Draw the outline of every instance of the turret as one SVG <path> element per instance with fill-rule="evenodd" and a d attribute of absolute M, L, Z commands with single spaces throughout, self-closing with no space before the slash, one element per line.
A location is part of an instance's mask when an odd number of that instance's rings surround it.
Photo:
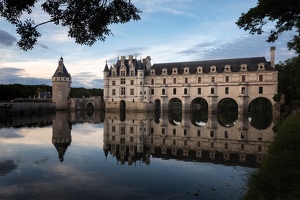
<path fill-rule="evenodd" d="M 109 71 L 108 66 L 106 61 L 106 64 L 104 68 L 103 75 L 104 80 L 103 87 L 103 96 L 105 103 L 108 99 L 109 95 Z"/>
<path fill-rule="evenodd" d="M 58 62 L 58 66 L 53 76 L 52 77 L 52 102 L 55 103 L 57 111 L 58 110 L 68 110 L 69 104 L 69 95 L 71 87 L 71 76 L 68 72 L 63 62 L 63 59 L 62 56 Z"/>

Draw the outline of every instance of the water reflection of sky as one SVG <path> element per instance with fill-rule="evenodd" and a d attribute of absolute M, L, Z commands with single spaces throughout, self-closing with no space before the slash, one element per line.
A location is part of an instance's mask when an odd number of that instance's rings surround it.
<path fill-rule="evenodd" d="M 63 163 L 59 162 L 57 150 L 52 143 L 52 126 L 14 129 L 10 128 L 0 129 L 0 187 L 0 199 L 123 199 L 195 199 L 194 193 L 200 190 L 202 199 L 238 199 L 241 189 L 237 189 L 245 184 L 240 176 L 252 169 L 241 167 L 226 166 L 218 164 L 199 162 L 188 162 L 172 159 L 151 158 L 150 165 L 138 161 L 129 166 L 128 164 L 120 165 L 116 158 L 109 154 L 106 159 L 103 150 L 103 124 L 94 124 L 85 123 L 72 125 L 71 135 L 72 141 L 65 154 Z"/>

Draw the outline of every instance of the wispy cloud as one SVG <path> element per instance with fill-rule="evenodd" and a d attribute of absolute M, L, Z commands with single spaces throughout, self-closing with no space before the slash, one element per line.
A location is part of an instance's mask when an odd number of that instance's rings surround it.
<path fill-rule="evenodd" d="M 15 37 L 9 33 L 5 31 L 0 29 L 0 45 L 3 45 L 7 47 L 9 46 L 13 46 L 16 41 L 17 41 L 16 37 Z"/>

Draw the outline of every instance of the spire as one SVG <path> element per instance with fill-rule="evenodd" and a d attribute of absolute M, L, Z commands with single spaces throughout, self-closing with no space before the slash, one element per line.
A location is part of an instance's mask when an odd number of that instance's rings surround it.
<path fill-rule="evenodd" d="M 108 69 L 107 61 L 106 59 L 106 64 L 104 70 L 104 72 L 110 71 Z"/>
<path fill-rule="evenodd" d="M 141 57 L 140 60 L 138 62 L 138 70 L 144 70 L 142 66 Z"/>

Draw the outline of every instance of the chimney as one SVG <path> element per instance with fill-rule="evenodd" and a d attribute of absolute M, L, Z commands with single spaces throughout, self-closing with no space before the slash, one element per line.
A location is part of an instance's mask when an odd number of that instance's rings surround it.
<path fill-rule="evenodd" d="M 273 68 L 275 68 L 275 50 L 276 50 L 275 46 L 271 46 L 270 49 L 270 63 Z"/>

